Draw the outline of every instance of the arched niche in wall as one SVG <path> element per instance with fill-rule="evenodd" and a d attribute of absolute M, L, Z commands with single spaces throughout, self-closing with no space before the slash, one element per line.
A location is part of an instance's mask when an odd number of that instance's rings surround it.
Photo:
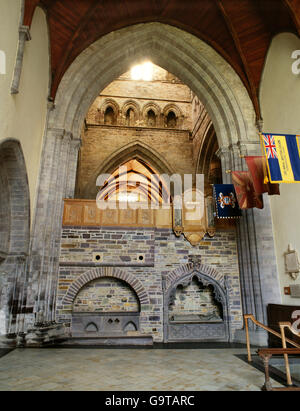
<path fill-rule="evenodd" d="M 142 114 L 142 116 L 144 123 L 145 126 L 150 127 L 161 127 L 161 111 L 160 107 L 156 104 L 152 102 L 147 104 L 143 107 Z"/>
<path fill-rule="evenodd" d="M 129 100 L 123 105 L 122 110 L 122 121 L 124 125 L 129 126 L 134 126 L 139 124 L 140 116 L 140 108 L 138 104 L 133 100 Z"/>
<path fill-rule="evenodd" d="M 163 113 L 163 118 L 164 126 L 167 128 L 175 128 L 179 129 L 182 128 L 183 119 L 183 115 L 181 111 L 177 105 L 173 104 L 169 104 L 164 108 Z"/>
<path fill-rule="evenodd" d="M 164 277 L 165 282 L 164 305 L 164 342 L 204 341 L 213 340 L 228 341 L 230 338 L 230 322 L 229 307 L 230 307 L 228 290 L 225 285 L 225 279 L 221 277 L 215 270 L 201 264 L 194 266 L 183 266 L 168 275 Z M 182 299 L 176 307 L 176 299 L 181 296 L 190 300 L 185 305 Z M 194 280 L 200 289 L 196 290 L 192 290 Z M 205 294 L 199 295 L 199 290 L 201 294 L 204 290 Z M 184 290 L 185 294 L 179 293 Z M 195 307 L 190 305 L 194 303 Z"/>
<path fill-rule="evenodd" d="M 0 190 L 1 194 L 0 209 L 0 261 L 11 255 L 20 256 L 27 255 L 29 246 L 30 212 L 30 199 L 27 173 L 22 149 L 20 144 L 17 140 L 9 139 L 0 144 Z"/>
<path fill-rule="evenodd" d="M 140 142 L 134 142 L 123 147 L 115 152 L 105 160 L 106 161 L 97 168 L 90 179 L 90 182 L 86 186 L 82 194 L 83 198 L 95 199 L 99 189 L 97 186 L 97 180 L 100 175 L 109 174 L 113 173 L 121 164 L 125 164 L 128 160 L 137 159 L 149 164 L 160 174 L 166 174 L 170 176 L 174 174 L 175 172 L 165 159 L 153 149 L 147 145 L 139 141 Z"/>
<path fill-rule="evenodd" d="M 140 304 L 139 299 L 134 289 L 129 284 L 122 280 L 111 277 L 101 277 L 86 284 L 80 289 L 73 303 L 73 312 L 92 312 L 97 313 L 120 312 L 140 312 Z"/>
<path fill-rule="evenodd" d="M 117 125 L 120 111 L 119 106 L 115 100 L 111 99 L 106 99 L 104 102 L 96 115 L 96 119 L 95 119 L 98 124 L 111 125 Z"/>
<path fill-rule="evenodd" d="M 150 203 L 158 205 L 167 204 L 171 203 L 170 190 L 164 180 L 154 168 L 151 164 L 137 157 L 135 157 L 124 163 L 120 163 L 116 170 L 104 181 L 102 187 L 100 181 L 98 182 L 100 190 L 97 196 L 97 201 L 112 201 L 141 203 Z"/>

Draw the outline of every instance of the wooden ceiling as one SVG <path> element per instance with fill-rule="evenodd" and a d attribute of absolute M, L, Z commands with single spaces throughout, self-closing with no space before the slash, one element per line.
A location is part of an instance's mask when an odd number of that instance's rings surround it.
<path fill-rule="evenodd" d="M 102 36 L 112 31 L 134 24 L 146 22 L 161 22 L 181 28 L 195 35 L 209 44 L 229 62 L 239 75 L 244 83 L 253 101 L 258 119 L 260 115 L 258 99 L 258 92 L 266 55 L 272 38 L 275 34 L 288 31 L 300 35 L 300 0 L 143 0 L 25 0 L 24 25 L 30 26 L 36 5 L 45 8 L 48 17 L 51 45 L 52 87 L 50 96 L 54 99 L 59 84 L 66 70 L 77 56 L 86 48 Z"/>

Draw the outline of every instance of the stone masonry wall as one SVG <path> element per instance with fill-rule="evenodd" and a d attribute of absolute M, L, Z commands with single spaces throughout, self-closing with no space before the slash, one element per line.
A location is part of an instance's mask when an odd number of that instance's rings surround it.
<path fill-rule="evenodd" d="M 242 328 L 242 310 L 241 306 L 239 274 L 235 231 L 219 231 L 214 238 L 205 238 L 198 247 L 193 247 L 183 237 L 177 238 L 170 229 L 144 229 L 116 228 L 64 227 L 62 232 L 60 265 L 57 300 L 57 321 L 71 323 L 73 305 L 64 301 L 70 286 L 84 274 L 96 267 L 116 267 L 137 280 L 143 287 L 149 304 L 143 307 L 141 314 L 140 330 L 143 334 L 152 335 L 155 342 L 161 342 L 163 338 L 163 299 L 162 276 L 189 263 L 191 256 L 200 255 L 202 263 L 215 269 L 223 278 L 225 275 L 229 298 L 229 313 L 231 324 L 231 338 L 236 330 Z M 92 256 L 95 251 L 103 254 L 103 263 L 95 263 Z M 142 252 L 147 257 L 142 261 L 137 260 L 133 257 Z M 82 288 L 86 284 L 82 283 Z"/>
<path fill-rule="evenodd" d="M 217 303 L 214 298 L 213 291 L 207 287 L 203 288 L 195 278 L 189 286 L 184 288 L 178 287 L 176 293 L 176 298 L 173 305 L 169 308 L 169 316 L 186 314 L 191 315 L 206 315 L 211 314 L 216 312 L 218 316 L 221 315 L 220 310 Z"/>
<path fill-rule="evenodd" d="M 149 147 L 160 153 L 161 156 L 179 175 L 190 174 L 194 173 L 194 167 L 192 157 L 193 146 L 187 131 L 142 128 L 138 129 L 127 127 L 103 126 L 89 126 L 84 134 L 80 153 L 76 195 L 80 198 L 86 197 L 85 189 L 92 179 L 96 181 L 100 165 L 116 152 L 130 144 L 139 141 Z M 95 186 L 95 191 L 87 198 L 96 199 L 97 188 Z"/>
<path fill-rule="evenodd" d="M 112 278 L 107 277 L 92 281 L 83 287 L 78 294 L 74 302 L 74 311 L 79 312 L 139 312 L 139 302 L 135 293 L 125 282 Z"/>

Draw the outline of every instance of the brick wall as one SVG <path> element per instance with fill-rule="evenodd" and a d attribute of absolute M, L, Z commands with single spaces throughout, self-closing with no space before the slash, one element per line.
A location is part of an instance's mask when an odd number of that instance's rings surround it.
<path fill-rule="evenodd" d="M 207 238 L 197 247 L 192 247 L 183 237 L 177 238 L 170 229 L 126 229 L 110 228 L 64 227 L 62 233 L 60 267 L 57 300 L 57 317 L 60 322 L 70 322 L 72 315 L 72 298 L 65 299 L 66 295 L 74 295 L 79 291 L 75 286 L 72 290 L 72 286 L 79 278 L 82 288 L 88 282 L 89 274 L 84 281 L 82 276 L 86 273 L 95 272 L 99 267 L 103 267 L 107 276 L 113 276 L 114 271 L 125 273 L 131 278 L 131 284 L 136 284 L 138 292 L 142 292 L 141 320 L 140 325 L 142 333 L 152 335 L 155 341 L 163 341 L 163 293 L 162 276 L 188 264 L 192 255 L 199 255 L 203 264 L 216 270 L 222 282 L 226 282 L 228 294 L 229 315 L 231 324 L 231 335 L 233 336 L 235 330 L 242 327 L 242 312 L 241 307 L 239 274 L 235 231 L 219 231 L 213 239 Z M 92 263 L 92 256 L 95 249 L 103 253 L 103 263 Z M 147 256 L 145 260 L 141 262 L 134 260 L 133 256 L 142 251 Z"/>

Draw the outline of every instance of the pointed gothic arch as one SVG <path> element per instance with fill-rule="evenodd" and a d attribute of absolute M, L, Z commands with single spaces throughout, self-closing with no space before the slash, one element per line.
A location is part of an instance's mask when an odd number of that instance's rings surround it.
<path fill-rule="evenodd" d="M 91 197 L 95 199 L 98 191 L 97 180 L 100 175 L 109 174 L 113 173 L 120 165 L 124 164 L 130 160 L 135 159 L 140 160 L 151 165 L 160 174 L 166 174 L 171 176 L 174 172 L 174 171 L 164 158 L 147 145 L 141 142 L 134 142 L 118 150 L 106 159 L 105 163 L 100 165 L 98 169 L 96 169 L 90 181 L 85 188 L 82 195 L 85 198 Z"/>
<path fill-rule="evenodd" d="M 231 67 L 222 57 L 203 41 L 181 30 L 171 26 L 159 23 L 148 23 L 140 25 L 135 25 L 104 36 L 83 52 L 73 63 L 67 71 L 58 89 L 56 97 L 56 108 L 51 114 L 49 124 L 50 128 L 60 126 L 72 132 L 76 137 L 80 135 L 80 130 L 86 112 L 101 90 L 127 70 L 136 61 L 147 58 L 178 77 L 191 88 L 204 104 L 215 126 L 220 146 L 228 146 L 239 141 L 257 143 L 257 131 L 255 123 L 255 112 L 249 95 L 241 80 Z"/>
<path fill-rule="evenodd" d="M 14 139 L 8 139 L 0 143 L 0 185 L 1 189 L 0 216 L 0 235 L 1 239 L 0 254 L 2 254 L 2 260 L 5 256 L 12 255 L 20 255 L 24 256 L 28 254 L 29 247 L 30 225 L 30 197 L 27 172 L 23 153 L 20 142 Z"/>

